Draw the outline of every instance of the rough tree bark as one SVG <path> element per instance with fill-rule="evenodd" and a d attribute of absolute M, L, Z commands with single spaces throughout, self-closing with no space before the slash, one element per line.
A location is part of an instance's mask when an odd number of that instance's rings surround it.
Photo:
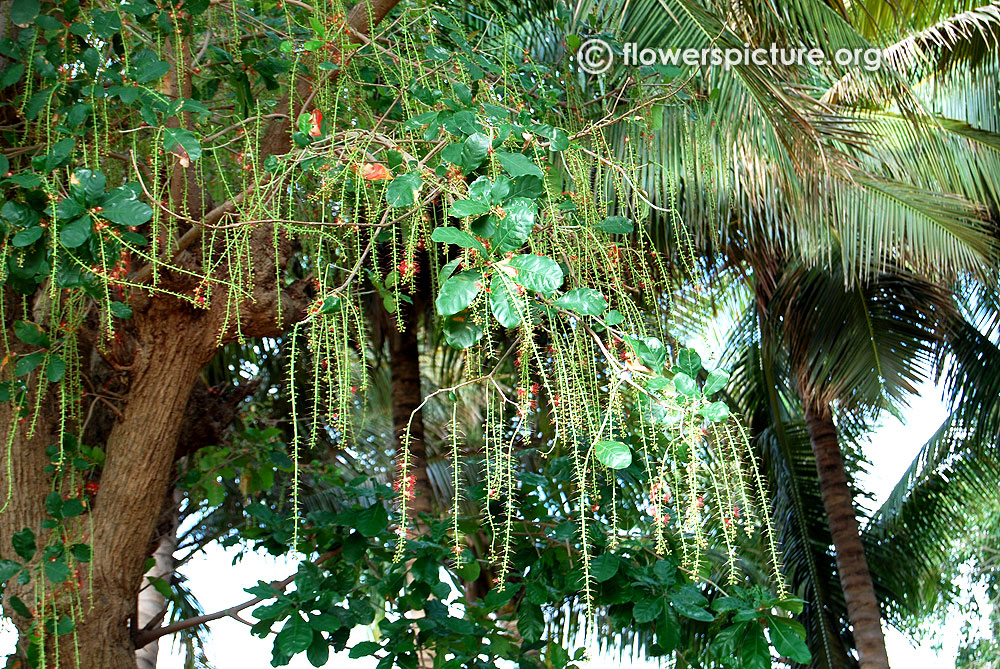
<path fill-rule="evenodd" d="M 805 418 L 812 448 L 816 461 L 820 490 L 834 544 L 838 574 L 841 583 L 857 649 L 861 669 L 887 669 L 889 665 L 881 623 L 880 610 L 860 535 L 853 501 L 830 407 L 826 406 L 818 410 L 806 410 Z"/>

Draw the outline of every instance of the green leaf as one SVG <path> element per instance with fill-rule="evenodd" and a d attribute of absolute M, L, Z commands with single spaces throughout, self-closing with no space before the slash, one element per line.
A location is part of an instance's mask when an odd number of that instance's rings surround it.
<path fill-rule="evenodd" d="M 446 342 L 453 348 L 463 350 L 472 346 L 481 339 L 484 333 L 483 329 L 471 320 L 471 314 L 467 311 L 463 311 L 446 320 L 444 331 Z"/>
<path fill-rule="evenodd" d="M 131 308 L 127 305 L 119 301 L 112 301 L 110 304 L 110 311 L 116 318 L 127 319 L 131 317 L 133 313 Z"/>
<path fill-rule="evenodd" d="M 526 156 L 520 153 L 498 152 L 495 155 L 503 167 L 511 177 L 515 178 L 527 175 L 537 176 L 539 178 L 544 178 L 544 174 L 540 167 L 533 162 Z"/>
<path fill-rule="evenodd" d="M 62 516 L 63 499 L 59 492 L 52 491 L 46 496 L 45 503 L 46 510 L 53 518 L 60 519 Z"/>
<path fill-rule="evenodd" d="M 463 257 L 457 257 L 443 265 L 439 272 L 438 280 L 442 283 L 448 279 L 452 275 L 459 265 L 463 261 Z"/>
<path fill-rule="evenodd" d="M 490 217 L 495 221 L 496 231 L 492 237 L 494 248 L 500 252 L 512 251 L 521 247 L 528 238 L 535 224 L 536 210 L 536 203 L 526 198 L 517 197 L 509 199 L 503 208 L 504 215 L 500 217 L 495 215 Z"/>
<path fill-rule="evenodd" d="M 33 353 L 18 357 L 15 366 L 15 376 L 25 376 L 30 373 L 43 362 L 46 352 L 39 351 Z"/>
<path fill-rule="evenodd" d="M 37 226 L 30 227 L 17 233 L 12 240 L 12 245 L 16 247 L 24 247 L 32 244 L 43 236 L 44 230 L 40 225 L 35 225 Z"/>
<path fill-rule="evenodd" d="M 465 173 L 469 174 L 480 166 L 486 158 L 491 145 L 491 141 L 489 137 L 482 133 L 476 132 L 468 137 L 464 142 L 461 153 L 461 165 Z"/>
<path fill-rule="evenodd" d="M 12 535 L 12 545 L 16 554 L 26 561 L 30 560 L 34 555 L 36 551 L 35 534 L 30 528 L 26 527 Z"/>
<path fill-rule="evenodd" d="M 66 364 L 61 357 L 53 355 L 51 356 L 47 365 L 46 372 L 47 380 L 51 383 L 57 383 L 64 378 L 66 370 Z"/>
<path fill-rule="evenodd" d="M 595 444 L 595 455 L 600 462 L 609 468 L 617 470 L 626 468 L 632 463 L 632 454 L 628 446 L 619 441 L 611 440 L 603 440 Z"/>
<path fill-rule="evenodd" d="M 85 508 L 81 499 L 76 497 L 63 501 L 61 512 L 63 518 L 70 518 L 79 516 L 83 514 L 85 510 Z"/>
<path fill-rule="evenodd" d="M 456 245 L 462 248 L 470 249 L 474 249 L 485 256 L 489 255 L 487 250 L 482 243 L 469 233 L 459 229 L 451 227 L 438 227 L 431 233 L 431 239 L 436 242 Z"/>
<path fill-rule="evenodd" d="M 726 627 L 716 634 L 712 641 L 711 647 L 714 654 L 720 659 L 726 660 L 737 655 L 740 648 L 742 639 L 749 623 L 743 622 L 732 625 Z"/>
<path fill-rule="evenodd" d="M 450 50 L 434 45 L 430 45 L 424 48 L 424 54 L 426 58 L 437 61 L 442 62 L 448 61 L 452 56 Z"/>
<path fill-rule="evenodd" d="M 67 564 L 61 558 L 53 561 L 48 561 L 44 562 L 44 572 L 49 581 L 56 584 L 63 583 L 69 578 L 70 570 Z"/>
<path fill-rule="evenodd" d="M 39 0 L 13 0 L 10 9 L 9 15 L 12 22 L 16 25 L 23 27 L 29 25 L 38 15 L 40 11 L 40 4 Z"/>
<path fill-rule="evenodd" d="M 62 227 L 60 231 L 60 241 L 62 245 L 68 248 L 76 248 L 82 245 L 90 238 L 92 229 L 89 217 L 81 217 Z"/>
<path fill-rule="evenodd" d="M 702 368 L 702 362 L 698 353 L 691 348 L 684 348 L 678 354 L 677 365 L 680 370 L 691 377 L 696 377 Z"/>
<path fill-rule="evenodd" d="M 386 190 L 386 199 L 389 205 L 395 208 L 406 207 L 414 205 L 417 201 L 419 191 L 423 183 L 422 178 L 419 172 L 414 171 L 395 177 L 389 184 Z"/>
<path fill-rule="evenodd" d="M 275 639 L 275 645 L 284 653 L 290 656 L 307 650 L 313 639 L 313 629 L 296 611 L 288 619 Z"/>
<path fill-rule="evenodd" d="M 673 380 L 675 387 L 679 393 L 691 397 L 697 396 L 700 392 L 696 381 L 685 373 L 680 372 L 675 375 Z"/>
<path fill-rule="evenodd" d="M 671 603 L 675 611 L 680 614 L 691 619 L 706 622 L 710 622 L 714 620 L 715 616 L 704 608 L 709 602 L 696 587 L 687 584 L 671 596 Z"/>
<path fill-rule="evenodd" d="M 591 561 L 590 568 L 590 572 L 596 582 L 603 582 L 608 580 L 614 576 L 618 571 L 620 563 L 620 559 L 612 553 L 606 552 L 595 558 Z"/>
<path fill-rule="evenodd" d="M 562 285 L 564 278 L 563 271 L 554 260 L 546 256 L 528 255 L 515 255 L 509 261 L 509 265 L 518 271 L 513 280 L 528 289 L 547 295 L 551 294 Z"/>
<path fill-rule="evenodd" d="M 202 154 L 202 149 L 198 138 L 191 132 L 187 130 L 179 128 L 165 128 L 163 135 L 163 145 L 165 150 L 176 155 L 182 159 L 188 159 L 192 161 L 198 160 Z"/>
<path fill-rule="evenodd" d="M 22 566 L 20 563 L 6 559 L 0 559 L 0 584 L 2 584 L 9 580 L 21 570 Z"/>
<path fill-rule="evenodd" d="M 604 319 L 605 324 L 609 326 L 614 326 L 619 324 L 624 321 L 624 317 L 619 311 L 615 310 L 610 310 L 606 315 Z"/>
<path fill-rule="evenodd" d="M 596 225 L 597 228 L 609 234 L 628 234 L 634 231 L 634 226 L 630 219 L 620 216 L 609 216 Z"/>
<path fill-rule="evenodd" d="M 313 640 L 306 652 L 307 660 L 315 667 L 322 667 L 326 665 L 329 659 L 329 645 L 319 631 L 314 631 Z"/>
<path fill-rule="evenodd" d="M 762 628 L 758 625 L 751 625 L 743 642 L 740 656 L 743 669 L 771 669 L 771 662 L 770 648 L 765 638 Z"/>
<path fill-rule="evenodd" d="M 457 218 L 463 218 L 471 216 L 478 216 L 487 213 L 490 209 L 489 205 L 485 203 L 473 200 L 456 200 L 452 205 L 450 209 L 450 215 Z"/>
<path fill-rule="evenodd" d="M 87 202 L 95 202 L 104 194 L 106 183 L 106 178 L 104 174 L 99 171 L 95 172 L 88 169 L 78 169 L 74 173 L 70 180 L 69 190 L 73 198 Z"/>
<path fill-rule="evenodd" d="M 14 335 L 21 341 L 29 345 L 44 348 L 48 348 L 50 344 L 49 336 L 36 324 L 31 322 L 20 320 L 16 320 L 13 325 Z"/>
<path fill-rule="evenodd" d="M 522 322 L 521 313 L 527 309 L 523 299 L 513 294 L 509 287 L 510 281 L 506 280 L 502 272 L 496 272 L 493 277 L 490 284 L 490 305 L 494 315 L 502 326 L 506 328 L 514 327 Z"/>
<path fill-rule="evenodd" d="M 85 207 L 77 200 L 73 198 L 64 198 L 59 203 L 56 210 L 57 216 L 60 220 L 70 220 L 83 215 L 86 211 Z"/>
<path fill-rule="evenodd" d="M 70 552 L 74 559 L 80 562 L 89 563 L 92 557 L 92 551 L 90 545 L 83 543 L 78 543 L 70 546 Z"/>
<path fill-rule="evenodd" d="M 355 659 L 373 655 L 380 649 L 380 645 L 378 643 L 370 641 L 365 641 L 357 643 L 350 651 L 349 654 L 349 658 Z"/>
<path fill-rule="evenodd" d="M 384 506 L 380 503 L 376 503 L 358 513 L 356 524 L 358 531 L 365 537 L 369 538 L 374 537 L 385 531 L 388 525 L 388 515 Z"/>
<path fill-rule="evenodd" d="M 462 271 L 448 279 L 441 287 L 435 303 L 439 313 L 446 316 L 456 314 L 469 306 L 479 293 L 482 288 L 482 274 L 480 270 L 475 269 Z"/>
<path fill-rule="evenodd" d="M 666 350 L 661 341 L 654 337 L 647 337 L 639 338 L 626 336 L 625 339 L 638 357 L 655 372 L 660 372 L 666 359 Z"/>
<path fill-rule="evenodd" d="M 67 615 L 63 615 L 59 620 L 55 627 L 55 633 L 58 635 L 64 635 L 73 632 L 75 628 L 75 624 L 72 618 Z"/>
<path fill-rule="evenodd" d="M 114 223 L 130 227 L 142 225 L 152 218 L 152 207 L 137 199 L 136 191 L 129 187 L 119 187 L 109 192 L 107 196 L 101 202 L 102 211 L 98 212 L 98 216 Z"/>
<path fill-rule="evenodd" d="M 806 633 L 804 627 L 796 621 L 768 614 L 769 629 L 771 642 L 780 655 L 785 656 L 797 663 L 806 664 L 811 660 L 811 654 L 805 642 Z"/>
<path fill-rule="evenodd" d="M 706 396 L 710 395 L 724 388 L 729 380 L 729 376 L 726 372 L 719 370 L 714 370 L 708 376 L 703 391 Z"/>
<path fill-rule="evenodd" d="M 452 82 L 452 89 L 455 96 L 461 104 L 467 107 L 471 106 L 473 102 L 472 92 L 468 86 L 461 82 Z"/>
<path fill-rule="evenodd" d="M 540 640 L 545 626 L 544 619 L 542 615 L 541 608 L 526 601 L 522 601 L 518 612 L 517 629 L 523 639 L 529 643 L 533 643 Z"/>
<path fill-rule="evenodd" d="M 582 287 L 573 289 L 568 292 L 553 303 L 559 307 L 570 310 L 582 315 L 599 316 L 607 310 L 608 304 L 605 298 L 597 290 Z"/>
<path fill-rule="evenodd" d="M 724 402 L 720 401 L 716 401 L 700 409 L 699 413 L 712 422 L 720 422 L 729 417 L 730 413 L 728 405 Z"/>
<path fill-rule="evenodd" d="M 653 595 L 635 602 L 633 606 L 633 616 L 637 623 L 643 624 L 653 621 L 661 614 L 663 603 L 662 598 L 657 595 Z"/>

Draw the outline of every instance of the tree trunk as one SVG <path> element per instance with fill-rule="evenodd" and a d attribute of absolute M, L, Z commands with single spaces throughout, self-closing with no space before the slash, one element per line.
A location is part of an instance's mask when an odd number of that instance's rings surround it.
<path fill-rule="evenodd" d="M 91 608 L 80 623 L 80 669 L 135 669 L 136 663 L 128 622 L 135 614 L 138 590 L 173 470 L 174 456 L 186 404 L 195 380 L 211 353 L 200 350 L 204 345 L 189 333 L 199 331 L 198 324 L 175 313 L 151 319 L 133 379 L 122 421 L 115 426 L 108 440 L 106 462 L 93 514 L 94 530 L 94 585 Z"/>
<path fill-rule="evenodd" d="M 853 495 L 848 483 L 843 460 L 831 411 L 828 405 L 818 413 L 807 409 L 805 415 L 808 432 L 817 467 L 819 484 L 835 550 L 837 568 L 859 657 L 860 669 L 887 669 L 889 665 L 881 623 L 880 610 L 860 535 L 853 502 Z"/>
<path fill-rule="evenodd" d="M 414 477 L 410 489 L 414 493 L 407 511 L 411 525 L 418 533 L 426 529 L 418 516 L 432 513 L 432 488 L 427 469 L 427 454 L 424 425 L 421 412 L 417 410 L 423 400 L 417 331 L 418 327 L 415 310 L 401 305 L 401 309 L 405 309 L 404 332 L 394 331 L 388 335 L 391 369 L 391 393 L 394 429 L 397 448 L 397 458 L 401 457 L 408 428 L 410 457 L 409 472 Z M 419 669 L 429 669 L 434 666 L 436 652 L 431 648 L 419 646 L 415 652 Z M 413 611 L 409 617 L 416 619 L 424 616 L 424 611 Z M 407 585 L 412 581 L 408 572 Z M 413 565 L 411 561 L 407 563 L 408 570 Z M 397 311 L 397 318 L 402 315 Z M 419 633 L 419 627 L 414 630 Z"/>
<path fill-rule="evenodd" d="M 423 400 L 417 331 L 417 319 L 412 309 L 402 306 L 409 314 L 404 323 L 405 332 L 394 331 L 388 335 L 391 369 L 391 396 L 393 407 L 393 420 L 398 456 L 401 457 L 404 440 L 409 426 L 410 473 L 415 477 L 412 489 L 415 495 L 408 505 L 413 522 L 417 523 L 419 514 L 432 512 L 432 489 L 427 470 L 427 456 L 424 425 L 421 412 L 416 411 Z"/>

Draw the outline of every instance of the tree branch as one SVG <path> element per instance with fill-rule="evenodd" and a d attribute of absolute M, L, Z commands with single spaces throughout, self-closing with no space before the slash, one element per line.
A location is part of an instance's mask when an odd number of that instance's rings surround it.
<path fill-rule="evenodd" d="M 136 650 L 161 637 L 169 635 L 219 619 L 229 617 L 245 622 L 237 617 L 240 612 L 261 602 L 270 599 L 284 591 L 287 586 L 294 581 L 296 574 L 292 574 L 282 580 L 270 583 L 271 587 L 277 591 L 275 595 L 268 597 L 257 596 L 240 604 L 212 613 L 186 619 L 155 629 L 142 629 L 134 637 L 134 643 Z M 342 549 L 338 548 L 326 552 L 311 562 L 316 565 L 320 565 L 340 553 Z"/>

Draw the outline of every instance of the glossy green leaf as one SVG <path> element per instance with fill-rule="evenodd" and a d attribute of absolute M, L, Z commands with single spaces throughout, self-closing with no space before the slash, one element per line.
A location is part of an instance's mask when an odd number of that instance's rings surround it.
<path fill-rule="evenodd" d="M 438 312 L 442 315 L 450 315 L 458 313 L 470 305 L 482 289 L 482 274 L 480 270 L 474 269 L 461 272 L 449 278 L 442 286 L 435 302 Z"/>
<path fill-rule="evenodd" d="M 469 233 L 457 228 L 449 227 L 438 227 L 432 232 L 431 239 L 436 242 L 456 245 L 462 248 L 470 249 L 474 249 L 485 256 L 488 256 L 488 251 L 482 243 Z"/>
<path fill-rule="evenodd" d="M 307 650 L 313 639 L 313 630 L 297 611 L 291 615 L 275 638 L 275 644 L 282 652 L 288 655 L 293 655 Z"/>
<path fill-rule="evenodd" d="M 89 203 L 95 203 L 103 196 L 106 185 L 106 178 L 104 174 L 98 171 L 94 171 L 87 169 L 78 169 L 74 173 L 70 180 L 69 190 L 72 197 L 76 199 Z"/>
<path fill-rule="evenodd" d="M 390 206 L 396 208 L 413 206 L 417 202 L 419 192 L 423 184 L 422 178 L 419 172 L 414 171 L 395 177 L 389 184 L 386 190 L 386 200 Z"/>
<path fill-rule="evenodd" d="M 772 664 L 769 645 L 760 626 L 755 624 L 749 626 L 741 648 L 739 656 L 742 661 L 741 668 L 746 669 L 771 669 Z"/>
<path fill-rule="evenodd" d="M 552 259 L 546 256 L 528 255 L 517 255 L 510 258 L 509 265 L 518 271 L 513 280 L 528 289 L 547 295 L 551 294 L 562 285 L 564 278 L 563 272 L 559 265 Z"/>
<path fill-rule="evenodd" d="M 471 316 L 468 311 L 461 311 L 445 321 L 444 331 L 446 343 L 453 348 L 463 350 L 472 346 L 481 339 L 484 333 L 483 329 L 471 320 Z"/>
<path fill-rule="evenodd" d="M 486 203 L 474 200 L 466 200 L 456 200 L 452 205 L 449 212 L 451 216 L 458 218 L 463 218 L 471 216 L 478 216 L 489 212 L 490 208 Z"/>
<path fill-rule="evenodd" d="M 618 571 L 621 561 L 614 553 L 606 552 L 591 560 L 590 569 L 590 573 L 597 582 L 605 582 L 614 576 Z"/>
<path fill-rule="evenodd" d="M 699 410 L 699 413 L 712 422 L 719 422 L 727 419 L 730 415 L 730 411 L 728 406 L 725 402 L 717 401 L 703 407 Z"/>
<path fill-rule="evenodd" d="M 601 293 L 592 288 L 574 288 L 553 302 L 555 305 L 582 315 L 599 316 L 607 310 L 608 303 Z"/>
<path fill-rule="evenodd" d="M 619 441 L 613 440 L 603 440 L 595 444 L 595 455 L 600 462 L 609 468 L 617 470 L 627 468 L 632 462 L 632 455 L 631 451 L 627 445 Z"/>
<path fill-rule="evenodd" d="M 501 272 L 496 272 L 493 277 L 490 284 L 490 304 L 492 312 L 502 326 L 507 328 L 516 326 L 522 322 L 521 313 L 526 310 L 525 300 L 514 292 L 515 286 L 513 282 L 503 276 Z"/>
<path fill-rule="evenodd" d="M 806 633 L 802 624 L 791 619 L 768 615 L 769 631 L 771 642 L 780 655 L 785 656 L 798 663 L 807 664 L 812 657 L 805 641 Z"/>
<path fill-rule="evenodd" d="M 710 372 L 705 383 L 703 391 L 706 396 L 710 395 L 724 388 L 729 380 L 729 376 L 725 371 L 718 370 Z"/>
<path fill-rule="evenodd" d="M 511 177 L 515 178 L 527 175 L 535 176 L 539 178 L 544 178 L 544 174 L 540 167 L 533 162 L 526 156 L 520 153 L 498 152 L 495 155 L 503 167 Z"/>
<path fill-rule="evenodd" d="M 691 348 L 685 348 L 678 353 L 677 366 L 682 372 L 692 377 L 696 377 L 702 368 L 702 362 L 699 354 Z"/>
<path fill-rule="evenodd" d="M 469 174 L 480 166 L 486 158 L 492 143 L 489 137 L 482 133 L 476 132 L 469 136 L 462 145 L 461 155 L 460 159 L 462 168 L 465 173 Z"/>
<path fill-rule="evenodd" d="M 531 232 L 535 225 L 536 205 L 533 201 L 526 198 L 511 198 L 504 204 L 502 216 L 491 215 L 497 230 L 492 237 L 493 247 L 500 252 L 512 251 L 520 248 L 529 237 Z"/>
<path fill-rule="evenodd" d="M 163 135 L 163 145 L 165 150 L 176 155 L 182 159 L 187 159 L 193 162 L 199 159 L 202 154 L 202 150 L 201 145 L 197 137 L 191 132 L 185 129 L 177 128 L 165 128 Z"/>
<path fill-rule="evenodd" d="M 76 248 L 82 245 L 90 238 L 92 230 L 91 222 L 89 217 L 81 217 L 62 227 L 59 232 L 59 239 L 61 244 L 67 248 Z"/>
<path fill-rule="evenodd" d="M 675 375 L 673 380 L 676 390 L 683 395 L 691 397 L 697 396 L 700 392 L 696 381 L 685 373 L 680 372 Z"/>

